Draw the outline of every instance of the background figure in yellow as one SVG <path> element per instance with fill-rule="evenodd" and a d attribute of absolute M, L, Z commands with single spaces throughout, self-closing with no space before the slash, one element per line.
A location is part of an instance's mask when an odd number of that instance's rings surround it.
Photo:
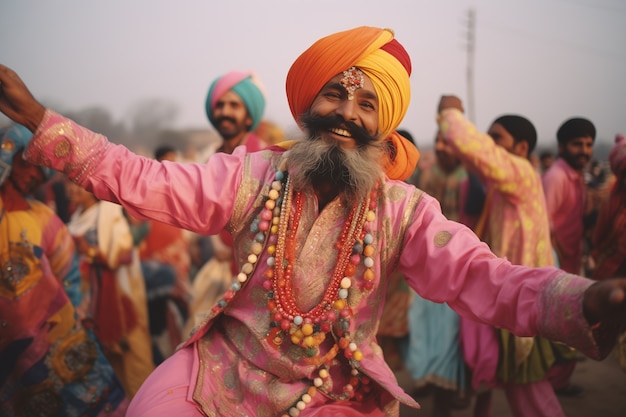
<path fill-rule="evenodd" d="M 496 255 L 507 258 L 513 264 L 534 267 L 554 266 L 554 261 L 547 210 L 540 176 L 528 159 L 536 144 L 537 138 L 536 130 L 530 121 L 520 115 L 502 115 L 494 121 L 485 135 L 464 117 L 462 103 L 456 96 L 443 96 L 439 104 L 438 122 L 444 138 L 469 171 L 477 175 L 487 192 L 482 213 L 474 230 Z M 548 371 L 554 372 L 553 376 L 565 381 L 569 375 L 561 375 L 556 372 L 571 373 L 572 367 L 555 367 L 556 362 L 574 357 L 574 352 L 562 344 L 556 344 L 542 337 L 518 337 L 507 330 L 494 328 L 464 318 L 461 322 L 461 335 L 466 363 L 473 370 L 472 385 L 476 388 L 483 384 L 503 387 L 513 416 L 552 417 L 564 415 L 548 376 Z M 491 416 L 490 391 L 480 393 L 476 403 L 475 416 Z"/>
<path fill-rule="evenodd" d="M 120 383 L 102 352 L 91 329 L 84 327 L 76 308 L 81 302 L 81 283 L 74 243 L 67 229 L 61 220 L 49 207 L 29 196 L 37 187 L 50 177 L 53 171 L 30 164 L 22 158 L 22 152 L 32 133 L 22 126 L 15 125 L 0 130 L 0 266 L 0 318 L 0 413 L 3 417 L 24 416 L 63 416 L 72 417 L 95 416 L 122 417 L 126 411 L 128 400 Z"/>
<path fill-rule="evenodd" d="M 91 193 L 73 184 L 68 185 L 68 194 L 75 210 L 67 226 L 75 240 L 78 252 L 81 254 L 80 267 L 83 280 L 89 290 L 85 297 L 81 307 L 92 322 L 94 330 L 104 348 L 105 354 L 121 381 L 128 396 L 132 398 L 143 382 L 154 368 L 149 330 L 145 284 L 142 277 L 138 255 L 133 249 L 133 242 L 128 223 L 119 205 L 99 200 Z"/>

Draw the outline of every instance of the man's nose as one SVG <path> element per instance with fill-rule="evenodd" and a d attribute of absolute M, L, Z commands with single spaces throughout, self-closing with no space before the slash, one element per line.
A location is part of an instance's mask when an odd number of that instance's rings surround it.
<path fill-rule="evenodd" d="M 218 114 L 223 117 L 224 116 L 230 117 L 233 113 L 233 107 L 227 104 L 225 104 L 217 109 L 217 114 Z"/>
<path fill-rule="evenodd" d="M 356 100 L 352 99 L 353 100 L 345 99 L 341 103 L 338 107 L 336 113 L 342 116 L 345 121 L 352 121 L 356 120 L 357 116 L 357 109 L 358 109 L 357 105 Z"/>

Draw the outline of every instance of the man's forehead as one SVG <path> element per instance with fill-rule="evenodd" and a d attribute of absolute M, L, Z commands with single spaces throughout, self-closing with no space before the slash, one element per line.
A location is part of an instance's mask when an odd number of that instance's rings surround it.
<path fill-rule="evenodd" d="M 350 96 L 357 93 L 361 95 L 365 95 L 373 99 L 378 99 L 374 85 L 368 75 L 362 72 L 356 73 L 351 71 L 352 68 L 341 73 L 337 74 L 325 84 L 324 88 L 332 87 L 336 88 L 340 87 L 346 90 Z"/>
<path fill-rule="evenodd" d="M 567 141 L 566 144 L 570 144 L 575 143 L 573 144 L 590 143 L 594 143 L 594 138 L 590 136 L 577 136 L 579 137 L 574 137 Z"/>
<path fill-rule="evenodd" d="M 495 123 L 490 126 L 487 133 L 494 138 L 494 134 L 496 136 L 500 136 L 503 134 L 511 134 L 499 123 Z"/>

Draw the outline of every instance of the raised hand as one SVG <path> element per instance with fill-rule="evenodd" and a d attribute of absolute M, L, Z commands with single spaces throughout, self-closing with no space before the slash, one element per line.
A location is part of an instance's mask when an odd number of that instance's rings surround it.
<path fill-rule="evenodd" d="M 437 112 L 440 113 L 444 110 L 449 108 L 453 108 L 457 109 L 463 113 L 464 113 L 464 109 L 461 101 L 458 97 L 451 95 L 441 95 L 440 101 L 438 105 Z"/>
<path fill-rule="evenodd" d="M 35 99 L 19 76 L 12 70 L 5 66 L 0 64 L 0 111 L 13 121 L 27 127 L 30 131 L 34 132 L 44 116 L 45 108 Z"/>

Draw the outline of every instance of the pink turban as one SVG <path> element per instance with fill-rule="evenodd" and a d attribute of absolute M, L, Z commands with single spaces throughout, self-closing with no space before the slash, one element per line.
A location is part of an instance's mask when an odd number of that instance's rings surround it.
<path fill-rule="evenodd" d="M 215 121 L 213 117 L 213 111 L 217 103 L 226 92 L 232 91 L 238 95 L 244 103 L 253 123 L 249 130 L 255 130 L 261 122 L 265 107 L 265 96 L 264 89 L 256 75 L 251 72 L 232 71 L 212 81 L 205 102 L 205 110 L 210 122 L 215 126 Z"/>

